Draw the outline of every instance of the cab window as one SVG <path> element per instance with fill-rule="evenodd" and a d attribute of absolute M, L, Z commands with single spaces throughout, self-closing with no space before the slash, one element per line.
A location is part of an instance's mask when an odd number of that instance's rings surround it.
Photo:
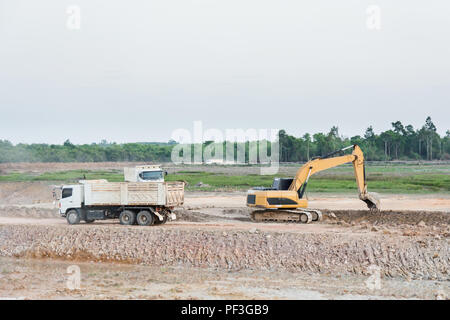
<path fill-rule="evenodd" d="M 72 195 L 72 190 L 74 189 L 70 188 L 64 188 L 62 191 L 62 198 L 64 198 L 71 197 Z"/>
<path fill-rule="evenodd" d="M 139 173 L 139 177 L 143 180 L 147 180 L 149 181 L 154 180 L 158 180 L 163 179 L 163 172 L 161 171 L 147 171 Z"/>

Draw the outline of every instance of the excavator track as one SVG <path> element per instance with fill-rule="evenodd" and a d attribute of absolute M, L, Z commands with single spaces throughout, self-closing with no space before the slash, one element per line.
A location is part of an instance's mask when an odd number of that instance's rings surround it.
<path fill-rule="evenodd" d="M 322 219 L 322 215 L 321 211 L 313 209 L 291 209 L 293 210 L 285 209 L 268 209 L 266 210 L 256 210 L 251 213 L 251 220 L 255 222 L 282 222 L 301 223 L 308 224 L 312 222 L 320 222 Z"/>

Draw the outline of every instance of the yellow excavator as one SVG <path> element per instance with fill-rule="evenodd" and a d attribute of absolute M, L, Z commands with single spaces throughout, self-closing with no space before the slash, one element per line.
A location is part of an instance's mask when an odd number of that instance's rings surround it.
<path fill-rule="evenodd" d="M 257 209 L 250 214 L 253 221 L 271 221 L 294 222 L 309 223 L 313 221 L 319 221 L 323 218 L 321 211 L 313 209 L 307 209 L 308 201 L 304 198 L 305 192 L 309 178 L 315 173 L 347 163 L 352 163 L 354 168 L 359 194 L 359 198 L 367 204 L 370 211 L 380 211 L 380 202 L 378 198 L 375 194 L 367 192 L 364 157 L 361 148 L 357 145 L 354 145 L 338 150 L 324 156 L 314 158 L 302 166 L 297 172 L 293 179 L 287 178 L 275 178 L 272 187 L 268 188 L 262 187 L 256 187 L 248 191 L 247 198 L 247 206 Z M 342 153 L 351 148 L 353 153 L 345 155 L 336 156 L 336 154 Z"/>

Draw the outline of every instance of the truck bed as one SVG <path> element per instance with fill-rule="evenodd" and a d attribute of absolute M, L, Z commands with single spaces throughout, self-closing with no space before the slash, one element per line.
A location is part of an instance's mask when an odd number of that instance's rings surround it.
<path fill-rule="evenodd" d="M 151 205 L 168 206 L 176 206 L 184 204 L 184 182 L 120 182 L 92 182 L 86 181 L 84 188 L 85 195 L 84 200 L 86 206 L 147 206 Z"/>

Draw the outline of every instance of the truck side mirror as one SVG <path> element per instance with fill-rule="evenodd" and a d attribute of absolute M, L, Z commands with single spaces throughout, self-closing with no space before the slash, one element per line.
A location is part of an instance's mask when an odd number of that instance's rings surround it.
<path fill-rule="evenodd" d="M 166 171 L 164 171 L 164 175 L 167 176 L 168 174 L 168 172 Z"/>

